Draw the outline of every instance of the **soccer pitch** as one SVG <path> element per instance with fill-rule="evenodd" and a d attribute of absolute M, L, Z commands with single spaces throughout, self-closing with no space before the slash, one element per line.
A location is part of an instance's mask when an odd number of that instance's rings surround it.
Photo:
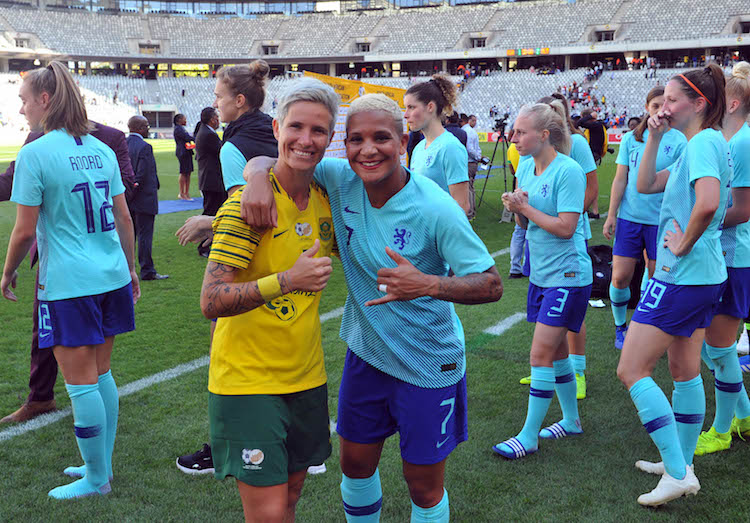
<path fill-rule="evenodd" d="M 703 487 L 698 496 L 673 502 L 658 511 L 639 508 L 635 497 L 654 488 L 658 479 L 634 469 L 636 459 L 658 460 L 657 452 L 640 423 L 629 396 L 614 374 L 620 353 L 613 348 L 614 332 L 610 308 L 587 310 L 588 397 L 579 404 L 585 435 L 558 441 L 542 441 L 539 453 L 515 462 L 505 461 L 490 450 L 492 445 L 516 434 L 523 424 L 529 390 L 517 382 L 529 372 L 528 353 L 533 327 L 525 321 L 527 280 L 508 280 L 508 247 L 513 224 L 499 222 L 504 178 L 500 170 L 488 182 L 474 227 L 496 259 L 505 292 L 499 303 L 456 307 L 466 332 L 469 403 L 469 441 L 460 445 L 447 461 L 446 480 L 453 521 L 489 522 L 512 521 L 623 521 L 742 520 L 747 517 L 745 465 L 750 458 L 748 444 L 736 439 L 730 451 L 696 458 L 696 473 Z M 234 481 L 184 475 L 174 466 L 176 456 L 196 451 L 208 438 L 206 385 L 209 323 L 201 314 L 198 301 L 205 263 L 194 246 L 180 247 L 174 233 L 194 211 L 157 216 L 154 240 L 154 261 L 158 272 L 171 275 L 168 280 L 142 282 L 143 297 L 136 306 L 136 331 L 116 338 L 112 370 L 121 392 L 118 438 L 115 446 L 113 492 L 105 497 L 58 503 L 46 498 L 49 489 L 71 481 L 61 473 L 66 466 L 81 464 L 74 438 L 71 415 L 30 431 L 26 425 L 0 426 L 0 461 L 5 465 L 0 480 L 0 521 L 242 521 L 242 508 Z M 0 416 L 15 411 L 27 393 L 34 274 L 25 262 L 19 272 L 18 304 L 0 300 L 0 352 L 5 363 L 0 369 Z M 337 396 L 346 347 L 338 336 L 340 311 L 347 293 L 340 263 L 334 261 L 334 273 L 322 297 L 323 333 L 331 418 L 336 418 Z M 308 477 L 297 511 L 298 522 L 344 522 L 339 489 L 338 440 L 333 435 L 333 454 L 327 462 L 328 473 Z M 380 467 L 384 496 L 382 522 L 408 522 L 411 506 L 402 473 L 397 436 L 386 442 Z M 160 200 L 171 200 L 177 196 L 177 166 L 173 140 L 153 141 L 161 183 Z M 607 210 L 615 157 L 608 154 L 599 170 L 600 212 Z M 0 204 L 0 245 L 4 256 L 16 213 L 13 203 Z M 669 396 L 672 386 L 665 360 L 657 366 L 654 378 Z M 710 374 L 706 372 L 707 426 L 714 417 L 714 391 Z M 56 388 L 58 409 L 69 409 L 70 403 L 60 376 Z M 18 148 L 0 148 L 0 169 L 4 170 Z M 593 244 L 606 243 L 601 232 L 603 220 L 592 221 Z M 558 421 L 561 409 L 554 400 L 545 422 Z M 197 171 L 192 178 L 191 194 L 197 195 Z M 491 155 L 494 144 L 481 144 L 486 155 Z M 482 193 L 484 179 L 476 181 L 477 196 Z"/>

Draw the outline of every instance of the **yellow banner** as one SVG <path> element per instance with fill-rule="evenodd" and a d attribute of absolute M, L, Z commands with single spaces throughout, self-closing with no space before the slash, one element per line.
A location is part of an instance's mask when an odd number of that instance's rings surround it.
<path fill-rule="evenodd" d="M 387 86 L 375 85 L 364 82 L 333 77 L 316 73 L 305 71 L 305 76 L 309 76 L 318 79 L 332 87 L 341 98 L 342 105 L 348 105 L 356 98 L 365 94 L 376 93 L 382 94 L 396 101 L 401 109 L 406 109 L 402 100 L 407 90 Z"/>

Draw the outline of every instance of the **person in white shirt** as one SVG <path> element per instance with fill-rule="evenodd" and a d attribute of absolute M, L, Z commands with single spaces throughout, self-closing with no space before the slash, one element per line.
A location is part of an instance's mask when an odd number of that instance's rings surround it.
<path fill-rule="evenodd" d="M 474 182 L 477 173 L 478 165 L 482 157 L 482 152 L 480 147 L 478 134 L 474 128 L 477 122 L 477 117 L 474 115 L 467 116 L 462 113 L 461 120 L 468 122 L 461 128 L 466 132 L 467 136 L 468 167 L 469 181 L 469 212 L 467 216 L 470 220 L 474 219 L 476 212 Z"/>

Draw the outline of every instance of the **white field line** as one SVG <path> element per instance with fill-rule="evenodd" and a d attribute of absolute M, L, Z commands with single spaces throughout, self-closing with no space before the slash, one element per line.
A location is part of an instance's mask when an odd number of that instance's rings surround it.
<path fill-rule="evenodd" d="M 502 320 L 495 325 L 484 330 L 484 334 L 485 333 L 497 336 L 501 335 L 513 326 L 526 318 L 526 314 L 522 312 L 518 312 Z"/>
<path fill-rule="evenodd" d="M 495 252 L 491 253 L 491 257 L 496 258 L 502 255 L 507 254 L 510 252 L 510 248 L 508 247 Z"/>
<path fill-rule="evenodd" d="M 171 380 L 185 374 L 209 365 L 209 356 L 203 356 L 192 361 L 135 381 L 125 385 L 119 388 L 119 397 L 125 397 L 162 382 Z M 9 428 L 0 432 L 0 441 L 5 441 L 28 432 L 37 430 L 57 422 L 71 415 L 73 410 L 69 407 L 58 411 L 39 416 L 31 420 Z M 497 323 L 483 332 L 499 336 L 524 318 L 525 314 L 519 312 Z M 320 316 L 322 322 L 342 316 L 344 308 L 340 307 Z M 331 432 L 336 433 L 336 422 L 331 419 Z"/>
<path fill-rule="evenodd" d="M 208 365 L 209 361 L 209 356 L 203 356 L 190 362 L 182 364 L 166 370 L 119 387 L 119 398 L 125 397 L 162 382 L 170 380 Z M 37 430 L 68 417 L 73 413 L 69 407 L 61 410 L 43 415 L 0 432 L 0 441 L 4 441 L 31 431 Z M 340 307 L 320 316 L 322 322 L 342 316 L 344 308 Z M 331 425 L 335 428 L 335 422 Z"/>

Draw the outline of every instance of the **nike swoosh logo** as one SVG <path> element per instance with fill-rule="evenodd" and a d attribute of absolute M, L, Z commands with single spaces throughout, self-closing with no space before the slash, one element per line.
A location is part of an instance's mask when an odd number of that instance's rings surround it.
<path fill-rule="evenodd" d="M 445 437 L 447 438 L 441 442 L 439 442 L 436 444 L 436 448 L 440 448 L 448 441 L 449 437 Z"/>
<path fill-rule="evenodd" d="M 288 232 L 288 228 L 287 230 L 285 230 L 273 235 L 273 238 L 276 238 Z"/>
<path fill-rule="evenodd" d="M 346 206 L 344 209 L 345 212 L 355 214 L 361 214 L 358 212 L 350 209 L 349 206 Z"/>

